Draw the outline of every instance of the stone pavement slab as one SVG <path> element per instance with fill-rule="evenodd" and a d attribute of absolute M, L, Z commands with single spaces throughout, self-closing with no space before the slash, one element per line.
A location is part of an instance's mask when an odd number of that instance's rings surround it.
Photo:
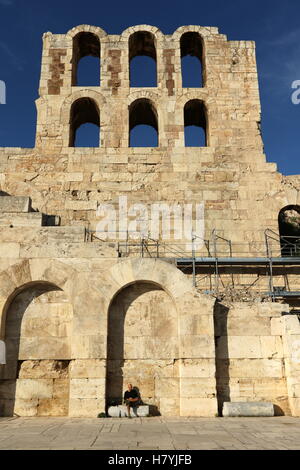
<path fill-rule="evenodd" d="M 0 418 L 0 450 L 29 449 L 35 450 L 39 449 L 60 450 L 66 449 L 91 450 L 188 450 L 300 450 L 300 418 L 284 417 L 256 418 L 172 418 L 154 417 L 152 418 L 117 419 L 103 418 L 95 419 L 77 418 Z"/>

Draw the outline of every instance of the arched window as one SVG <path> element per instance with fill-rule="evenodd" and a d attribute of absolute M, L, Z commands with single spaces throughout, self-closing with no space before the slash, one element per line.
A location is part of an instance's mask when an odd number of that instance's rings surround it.
<path fill-rule="evenodd" d="M 295 256 L 300 257 L 300 206 L 296 205 L 289 205 L 282 209 L 279 213 L 278 221 L 279 225 L 279 230 L 281 245 L 281 255 L 284 257 L 291 256 Z"/>
<path fill-rule="evenodd" d="M 130 87 L 156 87 L 157 85 L 156 49 L 155 44 L 155 38 L 153 34 L 145 31 L 140 31 L 131 35 L 129 39 L 129 59 L 130 81 Z"/>
<path fill-rule="evenodd" d="M 143 98 L 135 101 L 129 106 L 129 129 L 130 133 L 129 142 L 130 147 L 158 147 L 158 118 L 156 109 L 152 102 L 147 99 Z"/>
<path fill-rule="evenodd" d="M 99 147 L 100 141 L 100 116 L 99 109 L 95 101 L 89 98 L 80 98 L 72 104 L 70 116 L 70 134 L 69 147 Z"/>
<path fill-rule="evenodd" d="M 202 40 L 199 34 L 195 32 L 188 32 L 183 34 L 180 41 L 181 53 L 182 86 L 182 87 L 186 88 L 188 87 L 192 88 L 203 87 L 203 45 Z"/>
<path fill-rule="evenodd" d="M 100 86 L 100 43 L 99 39 L 95 34 L 88 32 L 80 32 L 73 39 L 73 57 L 72 64 L 73 62 L 72 77 L 72 86 Z"/>
<path fill-rule="evenodd" d="M 185 137 L 185 147 L 203 147 L 207 146 L 207 126 L 206 111 L 204 103 L 201 100 L 195 99 L 187 102 L 184 108 L 184 115 Z"/>

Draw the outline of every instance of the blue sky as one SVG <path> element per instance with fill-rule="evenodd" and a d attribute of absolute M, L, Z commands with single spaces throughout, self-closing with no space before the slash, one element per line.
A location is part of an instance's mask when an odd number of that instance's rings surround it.
<path fill-rule="evenodd" d="M 151 2 L 117 0 L 113 2 L 92 0 L 81 1 L 73 0 L 53 0 L 43 2 L 39 0 L 0 0 L 0 80 L 5 81 L 7 88 L 7 105 L 0 105 L 0 146 L 11 146 L 30 147 L 34 145 L 36 114 L 34 101 L 37 97 L 39 79 L 42 44 L 42 34 L 47 31 L 55 33 L 64 33 L 75 25 L 86 23 L 99 26 L 111 34 L 119 34 L 129 26 L 137 24 L 149 24 L 157 26 L 166 34 L 170 34 L 181 25 L 196 24 L 204 26 L 218 26 L 221 33 L 226 34 L 229 40 L 256 40 L 260 90 L 262 109 L 262 126 L 265 149 L 268 161 L 277 163 L 279 171 L 285 174 L 300 174 L 300 105 L 293 105 L 291 99 L 292 90 L 291 85 L 294 80 L 300 80 L 300 2 L 296 0 L 277 1 L 261 0 L 244 1 L 230 0 L 226 1 L 206 0 L 185 1 L 171 0 L 151 0 Z"/>

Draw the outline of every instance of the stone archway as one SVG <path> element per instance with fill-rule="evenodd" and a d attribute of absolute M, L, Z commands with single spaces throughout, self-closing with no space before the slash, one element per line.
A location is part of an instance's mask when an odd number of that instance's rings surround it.
<path fill-rule="evenodd" d="M 0 416 L 11 416 L 15 414 L 22 416 L 67 416 L 69 405 L 69 379 L 68 372 L 71 355 L 71 340 L 73 316 L 73 308 L 68 297 L 68 283 L 74 274 L 74 270 L 59 262 L 44 260 L 43 264 L 25 261 L 12 266 L 0 275 L 1 282 L 0 291 L 0 324 L 1 340 L 5 342 L 6 348 L 6 364 L 0 366 Z"/>
<path fill-rule="evenodd" d="M 213 313 L 214 299 L 209 296 L 201 294 L 192 286 L 192 282 L 172 264 L 158 259 L 134 258 L 129 260 L 117 262 L 107 273 L 106 280 L 108 284 L 102 285 L 103 293 L 105 298 L 104 307 L 107 313 L 106 327 L 108 332 L 107 383 L 106 392 L 119 395 L 124 383 L 127 379 L 139 381 L 139 373 L 135 377 L 136 370 L 133 366 L 138 364 L 139 359 L 148 360 L 145 353 L 143 358 L 131 358 L 131 362 L 126 363 L 126 345 L 124 344 L 125 357 L 118 357 L 112 352 L 114 345 L 109 342 L 118 342 L 117 338 L 109 332 L 117 318 L 125 318 L 125 324 L 124 331 L 134 328 L 136 324 L 126 327 L 126 318 L 134 318 L 139 310 L 139 302 L 145 306 L 151 304 L 150 298 L 155 299 L 155 306 L 159 301 L 156 295 L 161 295 L 171 300 L 174 308 L 168 310 L 167 320 L 175 316 L 176 311 L 177 327 L 177 333 L 173 338 L 168 330 L 164 338 L 165 354 L 163 361 L 170 361 L 170 371 L 165 365 L 159 370 L 159 362 L 153 350 L 152 365 L 151 387 L 157 390 L 157 399 L 154 392 L 152 403 L 159 403 L 162 408 L 161 413 L 185 416 L 216 416 L 217 410 L 215 368 L 215 355 Z M 119 376 L 115 391 L 110 381 Z M 152 288 L 139 292 L 139 286 L 148 286 L 152 284 Z M 157 371 L 160 371 L 160 385 L 156 386 L 156 381 L 152 379 L 159 376 Z M 149 336 L 148 345 L 155 344 L 155 337 Z M 122 335 L 122 320 L 119 325 L 119 335 Z M 109 361 L 115 361 L 116 370 Z M 146 362 L 138 366 L 143 370 Z M 141 344 L 147 344 L 143 337 Z M 163 378 L 164 367 L 167 372 Z M 134 345 L 135 341 L 127 342 Z M 144 302 L 149 295 L 149 300 Z M 154 313 L 149 316 L 155 317 Z"/>
<path fill-rule="evenodd" d="M 179 392 L 179 355 L 178 316 L 173 300 L 161 286 L 152 283 L 139 281 L 123 288 L 114 298 L 109 309 L 108 330 L 106 398 L 107 405 L 116 402 L 120 403 L 127 383 L 131 383 L 139 389 L 143 402 L 150 405 L 154 414 L 171 415 L 179 415 L 180 411 Z"/>
<path fill-rule="evenodd" d="M 67 416 L 69 403 L 69 379 L 68 370 L 70 359 L 70 340 L 72 324 L 72 308 L 63 291 L 56 286 L 48 283 L 40 282 L 25 286 L 16 294 L 7 307 L 5 327 L 6 359 L 6 364 L 1 370 L 0 391 L 2 391 L 0 403 L 0 416 L 12 416 L 16 414 L 22 416 Z"/>

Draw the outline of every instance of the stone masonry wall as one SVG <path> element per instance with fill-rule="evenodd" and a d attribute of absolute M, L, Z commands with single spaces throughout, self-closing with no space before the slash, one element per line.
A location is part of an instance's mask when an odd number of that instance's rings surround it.
<path fill-rule="evenodd" d="M 218 303 L 215 308 L 216 360 L 216 369 L 218 400 L 220 412 L 224 401 L 271 401 L 275 406 L 275 414 L 291 414 L 290 403 L 288 396 L 286 363 L 283 344 L 284 340 L 284 334 L 281 327 L 282 313 L 286 306 L 273 303 L 236 303 L 228 307 Z"/>
<path fill-rule="evenodd" d="M 278 213 L 284 206 L 299 204 L 299 176 L 286 177 L 277 172 L 275 163 L 266 163 L 260 129 L 260 105 L 254 43 L 250 41 L 230 41 L 214 27 L 182 26 L 171 35 L 163 35 L 155 26 L 141 25 L 129 28 L 120 35 L 109 35 L 99 27 L 81 25 L 64 34 L 45 33 L 44 37 L 35 148 L 0 148 L 0 338 L 7 346 L 7 364 L 0 367 L 0 414 L 30 416 L 95 416 L 104 411 L 109 399 L 119 399 L 128 380 L 140 388 L 142 397 L 164 415 L 215 416 L 224 401 L 273 401 L 277 412 L 299 416 L 299 383 L 298 378 L 299 323 L 297 316 L 285 315 L 291 307 L 275 302 L 234 302 L 228 307 L 204 292 L 215 282 L 211 273 L 197 273 L 198 289 L 192 286 L 191 272 L 181 273 L 175 264 L 174 256 L 165 251 L 163 259 L 141 258 L 139 251 L 128 252 L 126 258 L 119 258 L 117 240 L 88 242 L 86 229 L 95 230 L 98 222 L 97 208 L 103 203 L 118 204 L 119 196 L 128 196 L 128 203 L 204 204 L 204 237 L 209 240 L 213 229 L 231 242 L 236 256 L 265 256 L 265 229 L 278 233 Z M 132 34 L 144 31 L 154 39 L 157 68 L 157 88 L 131 88 L 129 77 L 129 45 Z M 79 33 L 90 33 L 99 39 L 101 66 L 99 87 L 74 86 L 75 62 L 73 43 Z M 100 148 L 70 147 L 72 105 L 81 97 L 95 103 L 100 115 Z M 159 144 L 154 148 L 129 148 L 129 107 L 138 99 L 148 99 L 157 114 Z M 203 88 L 182 88 L 180 41 L 185 32 L 199 33 L 203 47 Z M 205 104 L 207 147 L 189 148 L 184 145 L 184 108 L 188 101 L 197 99 Z M 231 268 L 221 272 L 220 285 L 248 286 L 258 283 L 262 291 L 268 288 L 267 268 L 239 269 L 233 274 Z M 275 272 L 275 283 L 288 282 L 292 290 L 299 290 L 298 268 L 294 266 L 290 272 Z M 280 256 L 280 243 L 274 242 L 274 256 Z M 203 245 L 198 255 L 207 254 Z"/>

